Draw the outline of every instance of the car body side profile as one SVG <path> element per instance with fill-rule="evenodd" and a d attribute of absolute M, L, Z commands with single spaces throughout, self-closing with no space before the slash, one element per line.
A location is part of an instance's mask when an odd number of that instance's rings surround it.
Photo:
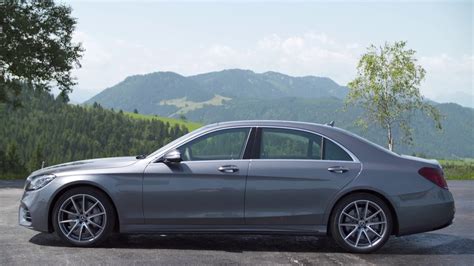
<path fill-rule="evenodd" d="M 44 168 L 34 172 L 27 178 L 19 212 L 19 224 L 38 231 L 54 232 L 67 243 L 79 246 L 97 245 L 113 232 L 128 233 L 223 233 L 328 234 L 343 248 L 352 252 L 368 253 L 379 249 L 392 234 L 397 236 L 434 230 L 448 226 L 454 219 L 454 201 L 445 181 L 441 167 L 436 161 L 395 154 L 347 131 L 329 125 L 284 121 L 237 121 L 208 125 L 179 138 L 147 156 L 107 158 L 74 162 Z"/>

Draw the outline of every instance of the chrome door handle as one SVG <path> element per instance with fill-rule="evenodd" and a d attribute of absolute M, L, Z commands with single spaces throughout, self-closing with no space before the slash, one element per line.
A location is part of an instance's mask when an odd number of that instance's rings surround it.
<path fill-rule="evenodd" d="M 238 171 L 240 169 L 237 166 L 233 165 L 224 165 L 222 166 L 221 166 L 217 169 L 221 172 L 228 173 L 233 173 Z"/>
<path fill-rule="evenodd" d="M 328 171 L 335 173 L 341 174 L 346 172 L 349 171 L 348 169 L 340 166 L 333 166 L 335 167 L 330 167 L 329 166 Z"/>

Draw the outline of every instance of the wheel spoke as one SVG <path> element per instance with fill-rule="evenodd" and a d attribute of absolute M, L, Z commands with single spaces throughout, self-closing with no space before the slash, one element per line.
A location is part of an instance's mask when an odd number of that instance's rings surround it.
<path fill-rule="evenodd" d="M 368 241 L 370 246 L 372 246 L 372 242 L 366 231 L 367 230 L 363 230 L 363 232 L 365 236 Z"/>
<path fill-rule="evenodd" d="M 92 220 L 89 220 L 89 222 L 95 226 L 100 228 L 101 229 L 104 227 L 96 223 Z"/>
<path fill-rule="evenodd" d="M 364 219 L 368 218 L 367 217 L 368 208 L 369 204 L 369 201 L 366 201 L 366 204 L 364 214 Z"/>
<path fill-rule="evenodd" d="M 93 232 L 92 232 L 87 224 L 84 224 L 85 228 L 88 230 L 91 235 L 92 238 L 96 237 L 95 236 Z"/>
<path fill-rule="evenodd" d="M 365 220 L 369 220 L 373 218 L 382 211 L 380 209 L 378 210 L 369 217 Z"/>
<path fill-rule="evenodd" d="M 105 215 L 105 212 L 100 212 L 102 213 L 97 213 L 89 216 L 89 218 L 93 218 L 98 216 Z"/>
<path fill-rule="evenodd" d="M 367 224 L 367 229 L 368 229 L 378 237 L 381 238 L 382 236 L 374 230 L 368 225 Z"/>
<path fill-rule="evenodd" d="M 80 214 L 80 212 L 75 202 L 73 197 L 70 198 L 70 199 L 73 204 L 74 207 L 77 213 Z"/>
<path fill-rule="evenodd" d="M 356 227 L 359 225 L 357 224 L 343 223 L 344 224 L 339 224 L 339 226 L 343 227 L 347 226 L 351 226 Z"/>
<path fill-rule="evenodd" d="M 74 225 L 67 234 L 66 236 L 69 236 L 73 231 L 79 223 L 79 222 L 76 221 L 76 223 Z"/>
<path fill-rule="evenodd" d="M 354 203 L 357 215 L 357 219 L 360 219 L 361 218 L 357 204 L 357 201 L 354 202 Z"/>
<path fill-rule="evenodd" d="M 77 220 L 75 219 L 71 219 L 69 220 L 65 220 L 58 222 L 61 223 L 66 223 L 77 222 Z"/>
<path fill-rule="evenodd" d="M 367 223 L 367 226 L 371 226 L 375 225 L 386 224 L 386 221 L 382 221 L 378 222 L 375 222 Z"/>
<path fill-rule="evenodd" d="M 84 224 L 81 224 L 79 231 L 78 241 L 81 241 L 82 233 L 84 226 Z"/>
<path fill-rule="evenodd" d="M 357 237 L 355 245 L 355 247 L 357 247 L 359 243 L 362 233 L 362 230 L 360 230 Z"/>
<path fill-rule="evenodd" d="M 87 214 L 100 202 L 96 202 L 90 207 L 89 208 L 89 209 L 84 213 Z"/>
<path fill-rule="evenodd" d="M 67 213 L 71 215 L 77 216 L 78 214 L 79 216 L 79 213 L 75 213 L 62 209 L 59 210 L 66 213 Z"/>
<path fill-rule="evenodd" d="M 85 202 L 85 196 L 83 193 L 82 197 L 83 195 L 82 202 L 82 210 L 84 214 L 86 210 L 85 207 L 86 209 Z"/>
<path fill-rule="evenodd" d="M 356 221 L 358 221 L 358 219 L 349 214 L 345 212 L 343 212 L 341 213 Z"/>
<path fill-rule="evenodd" d="M 344 239 L 345 240 L 346 240 L 357 231 L 358 228 L 357 227 L 351 231 Z"/>

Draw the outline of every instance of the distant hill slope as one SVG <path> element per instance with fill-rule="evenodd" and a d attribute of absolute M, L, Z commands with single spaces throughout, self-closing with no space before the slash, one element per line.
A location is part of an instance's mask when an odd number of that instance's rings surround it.
<path fill-rule="evenodd" d="M 301 77 L 293 77 L 276 72 L 266 72 L 262 74 L 255 73 L 249 70 L 232 69 L 218 72 L 214 72 L 188 77 L 201 85 L 203 89 L 211 93 L 225 96 L 233 98 L 241 97 L 248 98 L 271 98 L 294 97 L 316 98 L 327 97 L 336 97 L 343 98 L 347 93 L 347 88 L 339 85 L 328 78 L 311 76 Z"/>
<path fill-rule="evenodd" d="M 41 167 L 43 160 L 47 166 L 70 161 L 100 157 L 129 156 L 150 153 L 171 141 L 189 132 L 190 128 L 195 129 L 196 125 L 172 119 L 162 120 L 156 117 L 138 119 L 135 115 L 130 115 L 105 109 L 98 105 L 87 107 L 68 104 L 56 99 L 48 93 L 40 93 L 29 90 L 25 90 L 22 94 L 22 101 L 23 107 L 16 109 L 0 104 L 0 148 L 0 176 L 25 177 L 28 173 Z"/>
<path fill-rule="evenodd" d="M 249 70 L 232 69 L 186 77 L 172 72 L 157 72 L 149 74 L 132 76 L 112 87 L 106 89 L 84 103 L 88 104 L 99 103 L 105 107 L 132 111 L 136 109 L 145 114 L 157 114 L 167 116 L 176 116 L 198 108 L 186 108 L 199 106 L 204 107 L 222 105 L 222 100 L 229 100 L 239 98 L 268 98 L 275 99 L 287 97 L 299 97 L 310 98 L 333 97 L 343 98 L 347 93 L 347 88 L 339 85 L 328 78 L 311 76 L 301 77 L 293 77 L 275 72 L 268 72 L 261 74 L 255 73 Z"/>
<path fill-rule="evenodd" d="M 310 76 L 304 77 L 293 77 L 275 72 L 257 73 L 247 70 L 232 69 L 186 77 L 170 72 L 161 72 L 130 77 L 115 86 L 107 89 L 87 101 L 86 104 L 97 102 L 106 107 L 132 112 L 136 107 L 140 113 L 176 117 L 183 115 L 189 120 L 204 123 L 244 119 L 269 119 L 294 120 L 323 123 L 334 120 L 337 126 L 347 129 L 380 144 L 385 145 L 385 134 L 380 128 L 374 127 L 363 130 L 354 125 L 354 121 L 362 114 L 362 110 L 356 106 L 344 106 L 343 99 L 349 90 L 328 78 Z M 442 132 L 436 131 L 431 121 L 421 114 L 413 114 L 413 128 L 414 146 L 396 145 L 396 151 L 407 154 L 420 153 L 430 156 L 440 158 L 474 157 L 474 109 L 460 106 L 456 104 L 434 104 L 438 107 L 444 116 Z"/>

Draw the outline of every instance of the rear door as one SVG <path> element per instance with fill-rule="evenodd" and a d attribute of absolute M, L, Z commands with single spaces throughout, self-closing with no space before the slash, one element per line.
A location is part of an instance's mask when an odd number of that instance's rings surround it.
<path fill-rule="evenodd" d="M 278 128 L 258 128 L 253 161 L 250 163 L 247 181 L 245 207 L 245 216 L 246 224 L 285 225 L 320 225 L 329 200 L 345 185 L 358 175 L 362 166 L 343 148 L 334 142 L 319 135 L 309 132 L 296 129 Z"/>

